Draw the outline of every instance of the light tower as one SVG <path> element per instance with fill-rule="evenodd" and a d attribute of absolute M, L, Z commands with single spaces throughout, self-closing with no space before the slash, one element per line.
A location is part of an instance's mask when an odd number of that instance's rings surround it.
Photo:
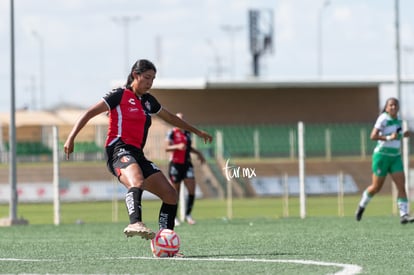
<path fill-rule="evenodd" d="M 126 74 L 130 73 L 129 72 L 130 67 L 129 54 L 129 30 L 131 22 L 139 20 L 139 16 L 129 16 L 126 15 L 122 16 L 112 17 L 112 20 L 116 23 L 120 24 L 123 29 L 124 34 L 124 58 Z"/>
<path fill-rule="evenodd" d="M 261 74 L 260 73 L 259 58 L 267 53 L 273 53 L 273 11 L 268 9 L 264 10 L 249 10 L 249 30 L 250 50 L 252 55 L 253 61 L 253 75 L 257 77 Z"/>

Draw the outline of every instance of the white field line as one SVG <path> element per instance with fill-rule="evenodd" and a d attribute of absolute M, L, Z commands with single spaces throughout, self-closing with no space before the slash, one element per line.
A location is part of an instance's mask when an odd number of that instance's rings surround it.
<path fill-rule="evenodd" d="M 322 262 L 318 261 L 306 260 L 293 260 L 271 259 L 261 259 L 245 258 L 241 259 L 225 258 L 188 258 L 182 257 L 184 258 L 166 258 L 144 257 L 122 257 L 116 259 L 139 259 L 162 260 L 171 260 L 194 261 L 215 261 L 220 262 L 218 261 L 227 262 L 251 262 L 274 263 L 288 263 L 310 265 L 329 266 L 333 266 L 343 268 L 338 272 L 334 273 L 334 275 L 351 275 L 358 274 L 362 271 L 362 267 L 357 265 L 337 263 Z"/>
<path fill-rule="evenodd" d="M 124 259 L 126 260 L 131 259 L 154 260 L 169 260 L 192 261 L 205 261 L 228 262 L 249 262 L 272 263 L 287 263 L 308 265 L 331 266 L 342 268 L 343 269 L 333 274 L 334 275 L 351 275 L 358 274 L 362 271 L 362 267 L 357 265 L 337 263 L 324 262 L 308 260 L 300 260 L 266 259 L 259 259 L 245 258 L 241 259 L 223 258 L 166 258 L 144 257 L 118 257 L 116 258 L 104 258 L 104 260 L 119 260 Z M 60 260 L 46 259 L 28 259 L 6 258 L 0 258 L 0 261 L 10 261 L 33 262 L 45 262 L 58 261 Z"/>
<path fill-rule="evenodd" d="M 0 261 L 6 261 L 23 262 L 47 262 L 58 261 L 60 260 L 46 259 L 26 259 L 10 258 L 0 258 Z"/>

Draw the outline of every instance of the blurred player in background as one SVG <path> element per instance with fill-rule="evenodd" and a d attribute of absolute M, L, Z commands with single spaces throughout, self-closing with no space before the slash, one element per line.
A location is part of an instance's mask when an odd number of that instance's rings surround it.
<path fill-rule="evenodd" d="M 183 181 L 188 191 L 188 195 L 186 201 L 185 220 L 187 223 L 192 225 L 196 223 L 191 214 L 194 205 L 196 185 L 193 166 L 191 160 L 191 153 L 196 154 L 201 163 L 205 163 L 205 159 L 202 153 L 196 149 L 192 147 L 191 133 L 184 129 L 176 127 L 171 129 L 167 135 L 167 142 L 166 151 L 171 153 L 168 172 L 170 180 L 173 184 L 179 196 L 181 183 Z M 183 120 L 183 113 L 178 113 L 176 115 Z M 175 219 L 175 225 L 180 225 L 178 219 Z"/>
<path fill-rule="evenodd" d="M 395 98 L 388 98 L 384 108 L 377 119 L 371 133 L 370 138 L 377 141 L 372 158 L 372 183 L 363 193 L 356 214 L 356 220 L 360 221 L 366 207 L 374 195 L 380 191 L 384 183 L 387 174 L 390 174 L 398 191 L 397 198 L 397 203 L 400 214 L 400 222 L 403 224 L 414 222 L 414 218 L 409 215 L 408 200 L 405 185 L 405 178 L 401 153 L 401 142 L 402 138 L 411 136 L 409 131 L 402 133 L 402 121 L 399 117 L 399 101 Z"/>
<path fill-rule="evenodd" d="M 177 209 L 177 192 L 157 166 L 145 157 L 143 151 L 151 121 L 151 115 L 156 115 L 171 125 L 190 131 L 200 137 L 206 142 L 211 142 L 212 138 L 209 134 L 190 125 L 161 106 L 157 99 L 148 92 L 151 88 L 156 75 L 156 68 L 152 62 L 144 59 L 137 61 L 132 67 L 125 86 L 114 90 L 97 103 L 89 108 L 80 118 L 74 126 L 64 145 L 67 160 L 74 149 L 74 142 L 77 135 L 90 119 L 104 112 L 109 112 L 109 124 L 107 137 L 105 145 L 108 169 L 128 190 L 125 198 L 130 224 L 123 230 L 126 237 L 139 236 L 146 239 L 153 239 L 156 234 L 142 222 L 141 200 L 143 191 L 147 190 L 160 198 L 162 202 L 159 214 L 159 228 L 174 229 L 174 221 Z"/>

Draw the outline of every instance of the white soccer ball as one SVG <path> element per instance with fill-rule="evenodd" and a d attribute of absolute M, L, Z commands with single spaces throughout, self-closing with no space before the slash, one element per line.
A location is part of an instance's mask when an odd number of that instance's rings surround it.
<path fill-rule="evenodd" d="M 151 248 L 152 252 L 155 257 L 172 257 L 179 251 L 180 245 L 180 239 L 178 235 L 175 231 L 168 229 L 161 229 L 151 241 Z"/>

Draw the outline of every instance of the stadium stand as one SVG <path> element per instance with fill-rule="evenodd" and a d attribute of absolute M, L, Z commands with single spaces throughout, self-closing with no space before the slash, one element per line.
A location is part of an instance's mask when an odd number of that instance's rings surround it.
<path fill-rule="evenodd" d="M 258 155 L 255 152 L 255 145 L 254 136 L 256 131 L 258 138 L 258 153 L 259 157 L 272 157 L 283 158 L 292 156 L 297 150 L 297 125 L 293 124 L 289 125 L 270 125 L 243 125 L 237 126 L 233 125 L 201 126 L 208 131 L 214 133 L 221 130 L 223 137 L 224 157 L 254 157 Z M 314 157 L 323 157 L 327 155 L 328 145 L 326 135 L 330 132 L 330 143 L 329 150 L 333 156 L 357 156 L 369 154 L 372 150 L 375 144 L 369 138 L 369 134 L 372 128 L 372 123 L 345 123 L 340 124 L 305 124 L 305 144 L 307 156 Z M 197 139 L 197 147 L 207 153 L 217 144 L 214 143 L 207 146 Z"/>
<path fill-rule="evenodd" d="M 18 156 L 39 155 L 47 155 L 52 153 L 52 150 L 46 146 L 39 142 L 18 142 L 16 146 L 16 153 Z M 6 143 L 5 147 L 7 151 L 8 149 L 9 151 L 9 143 Z"/>

